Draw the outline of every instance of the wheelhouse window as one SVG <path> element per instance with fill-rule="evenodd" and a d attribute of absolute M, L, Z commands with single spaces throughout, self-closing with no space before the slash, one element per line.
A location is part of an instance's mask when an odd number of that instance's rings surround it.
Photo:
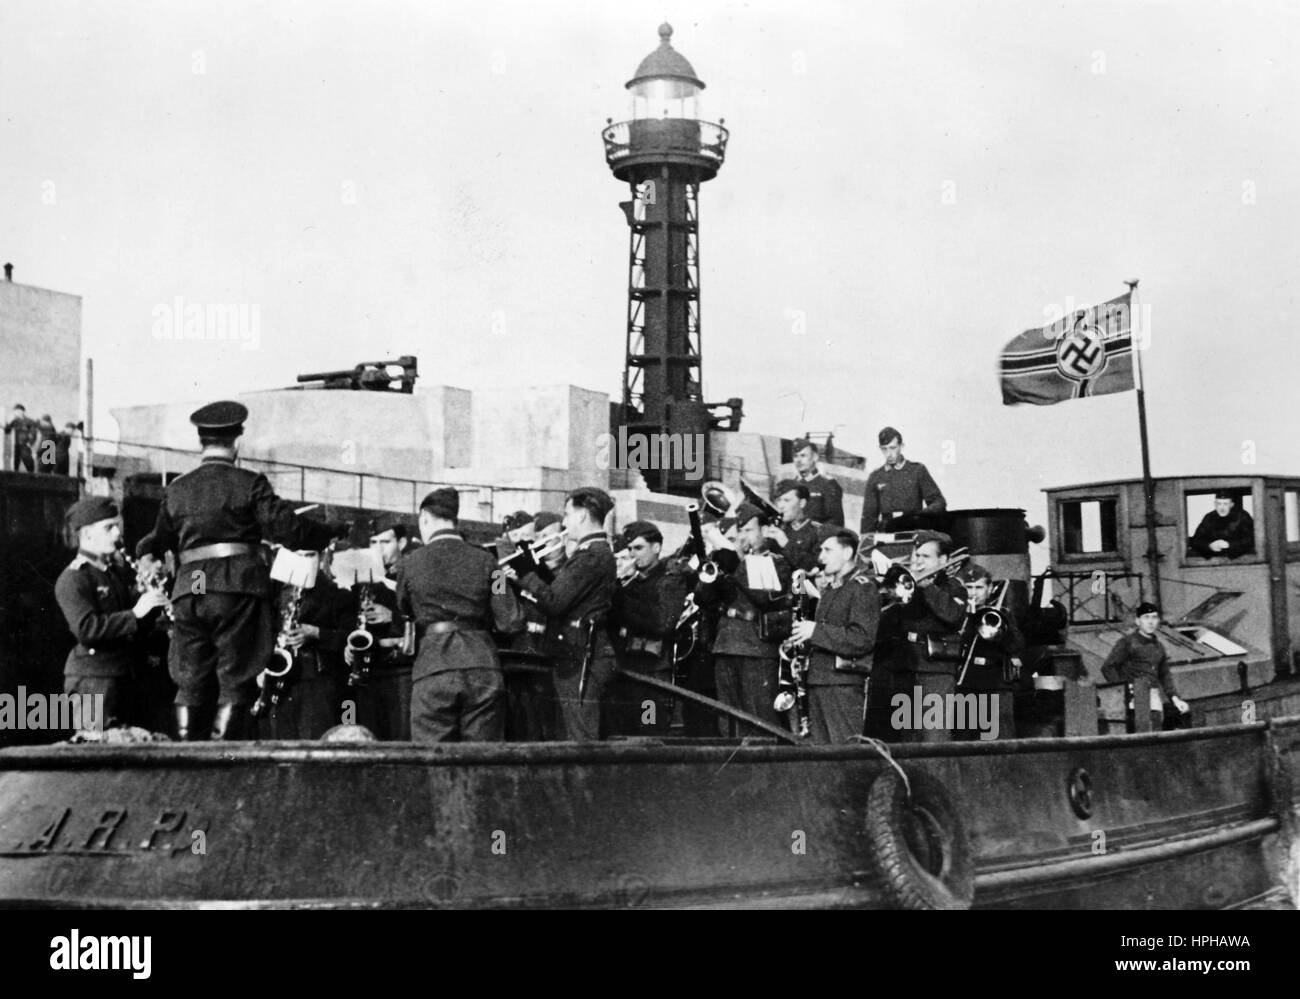
<path fill-rule="evenodd" d="M 1288 545 L 1300 544 L 1300 489 L 1286 489 L 1284 495 L 1285 540 Z"/>
<path fill-rule="evenodd" d="M 1100 555 L 1118 553 L 1117 511 L 1118 501 L 1113 497 L 1076 500 L 1063 500 L 1060 504 L 1061 521 L 1063 533 L 1063 551 L 1065 555 Z"/>
<path fill-rule="evenodd" d="M 1256 554 L 1253 496 L 1250 487 L 1235 487 L 1230 489 L 1189 491 L 1185 495 L 1186 523 L 1190 532 L 1187 542 L 1187 557 L 1197 559 L 1222 558 L 1233 559 Z"/>

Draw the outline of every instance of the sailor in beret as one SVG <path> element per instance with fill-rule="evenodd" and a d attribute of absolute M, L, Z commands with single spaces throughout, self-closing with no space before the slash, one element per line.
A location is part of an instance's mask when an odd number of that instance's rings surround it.
<path fill-rule="evenodd" d="M 83 719 L 83 727 L 109 727 L 137 722 L 131 715 L 133 675 L 143 663 L 145 638 L 168 601 L 165 594 L 149 588 L 137 597 L 134 578 L 118 559 L 122 529 L 117 506 L 108 498 L 90 497 L 73 504 L 66 516 L 68 530 L 77 548 L 77 555 L 55 582 L 55 597 L 77 643 L 65 661 L 65 693 L 102 697 L 102 714 L 96 719 Z"/>
<path fill-rule="evenodd" d="M 1154 603 L 1141 602 L 1134 611 L 1136 628 L 1120 637 L 1111 650 L 1102 666 L 1102 674 L 1105 681 L 1129 683 L 1140 678 L 1150 682 L 1149 705 L 1153 730 L 1159 731 L 1163 726 L 1166 701 L 1182 716 L 1190 711 L 1189 705 L 1178 694 L 1170 667 L 1169 655 L 1158 635 L 1161 619 L 1160 610 Z"/>
<path fill-rule="evenodd" d="M 674 663 L 674 635 L 688 594 L 693 590 L 697 576 L 679 559 L 671 563 L 662 557 L 663 535 L 651 521 L 639 520 L 626 524 L 619 536 L 631 560 L 631 570 L 616 593 L 610 617 L 619 666 L 671 681 Z M 670 695 L 619 676 L 611 682 L 607 695 L 607 733 L 616 735 L 643 736 L 669 732 L 673 707 Z"/>
<path fill-rule="evenodd" d="M 178 571 L 172 594 L 174 621 L 168 668 L 177 684 L 176 707 L 177 737 L 183 740 L 202 739 L 201 721 L 216 708 L 210 731 L 212 739 L 242 739 L 250 729 L 249 708 L 257 693 L 256 678 L 270 661 L 278 628 L 268 570 L 259 553 L 263 539 L 297 550 L 321 551 L 346 530 L 296 516 L 293 506 L 278 497 L 264 474 L 235 466 L 239 438 L 249 414 L 246 406 L 231 400 L 202 406 L 191 415 L 202 451 L 198 467 L 173 481 L 165 490 L 154 531 L 156 551 L 175 551 Z"/>

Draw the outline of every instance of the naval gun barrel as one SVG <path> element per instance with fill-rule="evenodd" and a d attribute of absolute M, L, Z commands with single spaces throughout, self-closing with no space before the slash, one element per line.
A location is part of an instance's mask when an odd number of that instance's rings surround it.
<path fill-rule="evenodd" d="M 418 376 L 418 365 L 416 356 L 404 355 L 396 359 L 362 362 L 351 368 L 297 375 L 296 381 L 301 385 L 318 382 L 323 383 L 320 387 L 328 389 L 413 392 L 414 384 Z"/>

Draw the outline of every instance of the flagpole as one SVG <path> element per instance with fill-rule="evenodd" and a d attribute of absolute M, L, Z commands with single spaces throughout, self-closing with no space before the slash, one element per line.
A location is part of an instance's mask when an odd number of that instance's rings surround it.
<path fill-rule="evenodd" d="M 1164 612 L 1161 600 L 1159 569 L 1160 556 L 1157 539 L 1154 482 L 1151 474 L 1150 455 L 1145 398 L 1145 388 L 1137 330 L 1138 326 L 1137 291 L 1139 279 L 1124 282 L 1130 290 L 1130 333 L 1136 378 L 1136 389 L 1139 424 L 1148 551 L 1146 556 L 1151 576 L 1152 601 Z M 1150 331 L 1145 330 L 1146 343 L 1149 343 Z"/>

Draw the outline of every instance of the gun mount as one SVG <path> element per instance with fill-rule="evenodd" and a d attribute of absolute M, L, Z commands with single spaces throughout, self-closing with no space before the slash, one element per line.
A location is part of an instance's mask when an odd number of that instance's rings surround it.
<path fill-rule="evenodd" d="M 416 356 L 404 355 L 394 360 L 362 362 L 351 369 L 347 369 L 298 375 L 296 380 L 302 387 L 343 390 L 394 391 L 411 394 L 418 376 Z"/>

